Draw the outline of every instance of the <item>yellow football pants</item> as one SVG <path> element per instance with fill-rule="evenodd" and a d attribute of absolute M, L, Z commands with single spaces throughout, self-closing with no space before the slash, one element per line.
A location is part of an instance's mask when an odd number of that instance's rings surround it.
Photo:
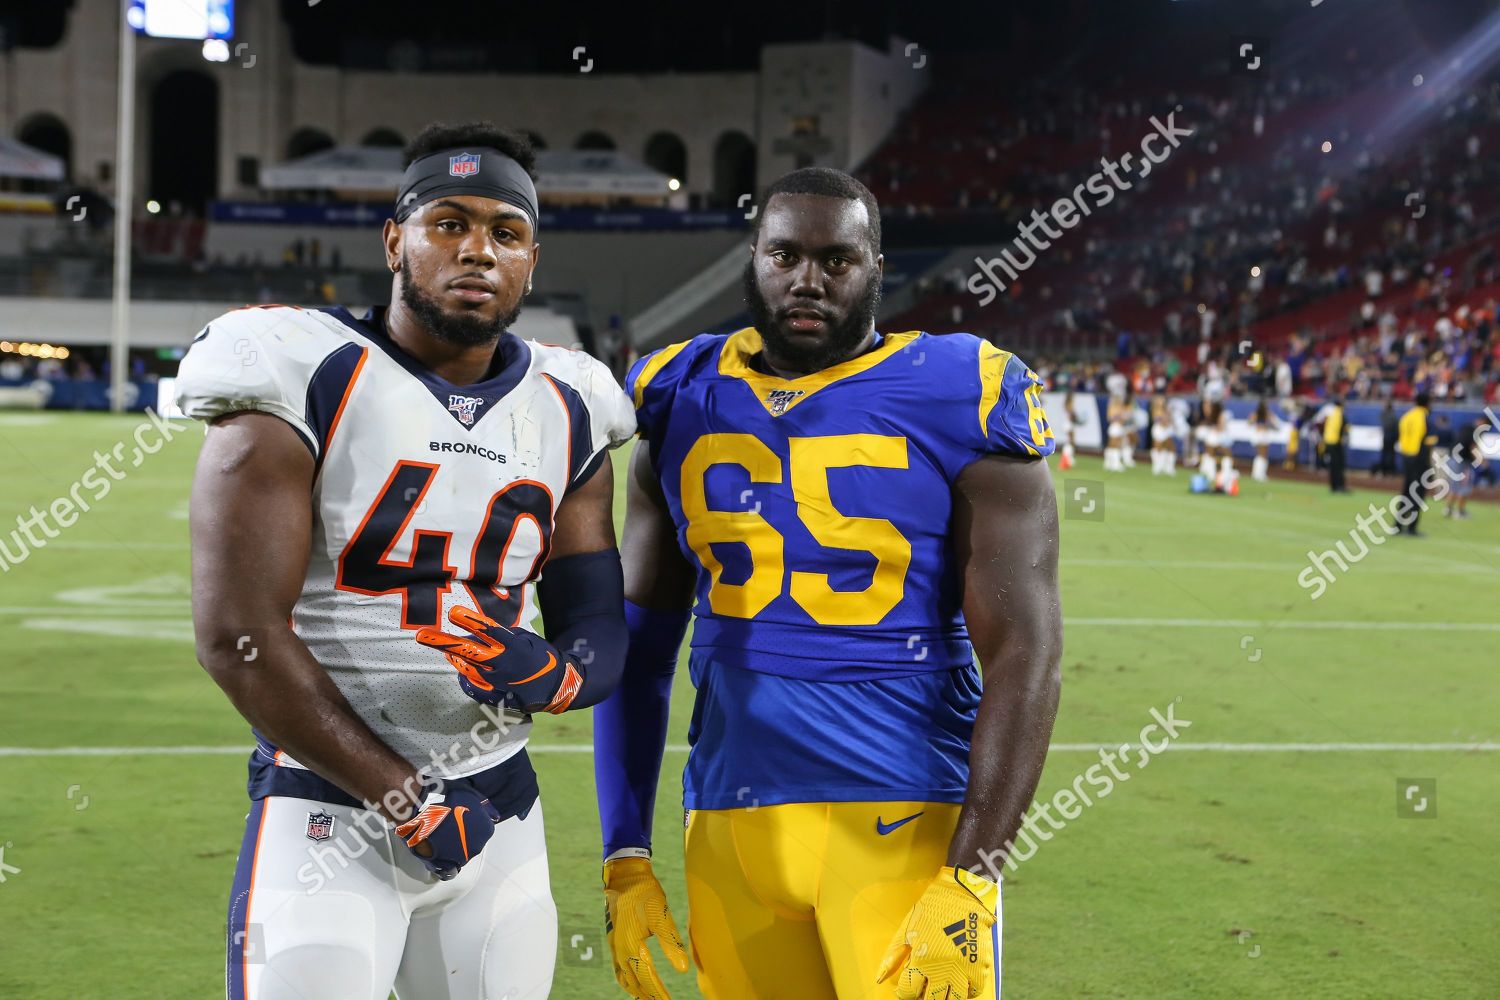
<path fill-rule="evenodd" d="M 961 806 L 918 802 L 850 802 L 846 803 L 799 803 L 728 810 L 702 810 L 690 812 L 685 837 L 685 861 L 691 946 L 701 992 L 709 1000 L 891 1000 L 896 976 L 877 986 L 876 972 L 895 932 L 944 863 Z M 998 1000 L 1000 955 L 991 953 L 996 984 L 982 994 L 982 1000 Z M 991 939 L 981 943 L 997 951 Z"/>

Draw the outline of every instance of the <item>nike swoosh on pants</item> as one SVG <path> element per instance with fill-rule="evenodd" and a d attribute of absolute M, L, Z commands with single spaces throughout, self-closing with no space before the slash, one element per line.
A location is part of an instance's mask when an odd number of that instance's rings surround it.
<path fill-rule="evenodd" d="M 889 824 L 884 823 L 878 815 L 877 818 L 876 828 L 879 835 L 884 836 L 889 834 L 898 828 L 910 822 L 923 815 L 923 812 L 922 811 Z"/>

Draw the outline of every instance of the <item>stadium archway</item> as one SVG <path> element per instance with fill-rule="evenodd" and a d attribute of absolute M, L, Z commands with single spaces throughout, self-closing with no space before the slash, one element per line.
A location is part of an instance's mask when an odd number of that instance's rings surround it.
<path fill-rule="evenodd" d="M 573 147 L 578 150 L 616 150 L 616 145 L 613 139 L 602 131 L 592 130 L 580 135 Z"/>
<path fill-rule="evenodd" d="M 145 194 L 167 206 L 177 203 L 189 213 L 200 214 L 218 191 L 219 93 L 218 83 L 208 74 L 192 69 L 176 69 L 161 75 L 150 91 L 149 183 Z"/>
<path fill-rule="evenodd" d="M 398 133 L 392 129 L 383 127 L 372 129 L 361 141 L 361 145 L 375 147 L 390 147 L 401 148 L 406 145 L 404 138 Z"/>
<path fill-rule="evenodd" d="M 714 178 L 713 189 L 715 198 L 721 205 L 730 206 L 736 205 L 740 197 L 748 192 L 753 196 L 756 192 L 756 149 L 753 141 L 742 132 L 732 131 L 722 134 L 715 144 L 714 157 Z"/>
<path fill-rule="evenodd" d="M 16 139 L 22 143 L 58 157 L 64 162 L 64 178 L 71 179 L 72 140 L 70 131 L 60 118 L 50 113 L 37 113 L 26 118 L 16 132 Z"/>
<path fill-rule="evenodd" d="M 649 137 L 645 145 L 643 158 L 647 165 L 669 176 L 685 182 L 687 178 L 687 151 L 683 140 L 672 132 L 657 132 Z"/>
<path fill-rule="evenodd" d="M 297 159 L 335 146 L 335 142 L 331 136 L 319 129 L 304 127 L 294 132 L 287 142 L 286 151 L 286 159 Z"/>

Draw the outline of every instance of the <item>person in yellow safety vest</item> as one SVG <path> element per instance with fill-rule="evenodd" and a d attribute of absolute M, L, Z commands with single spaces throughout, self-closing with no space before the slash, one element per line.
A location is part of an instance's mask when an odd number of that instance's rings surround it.
<path fill-rule="evenodd" d="M 1402 494 L 1415 503 L 1422 499 L 1423 488 L 1420 481 L 1431 463 L 1431 447 L 1435 442 L 1435 436 L 1430 434 L 1428 420 L 1431 396 L 1423 391 L 1415 396 L 1415 405 L 1401 416 L 1398 426 L 1397 452 L 1402 463 L 1403 475 Z M 1414 536 L 1420 535 L 1418 524 L 1421 508 L 1419 504 L 1412 509 L 1410 523 L 1404 526 L 1404 531 Z"/>
<path fill-rule="evenodd" d="M 1331 400 L 1329 409 L 1323 424 L 1323 441 L 1329 476 L 1330 489 L 1336 493 L 1350 492 L 1345 482 L 1345 462 L 1348 433 L 1344 410 L 1344 397 L 1336 394 Z"/>

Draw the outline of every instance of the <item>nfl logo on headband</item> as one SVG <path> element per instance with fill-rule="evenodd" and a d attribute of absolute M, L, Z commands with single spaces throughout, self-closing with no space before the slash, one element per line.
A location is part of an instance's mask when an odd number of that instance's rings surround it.
<path fill-rule="evenodd" d="M 472 154 L 464 153 L 449 157 L 449 174 L 456 177 L 467 177 L 478 173 L 480 160 L 480 154 Z"/>

